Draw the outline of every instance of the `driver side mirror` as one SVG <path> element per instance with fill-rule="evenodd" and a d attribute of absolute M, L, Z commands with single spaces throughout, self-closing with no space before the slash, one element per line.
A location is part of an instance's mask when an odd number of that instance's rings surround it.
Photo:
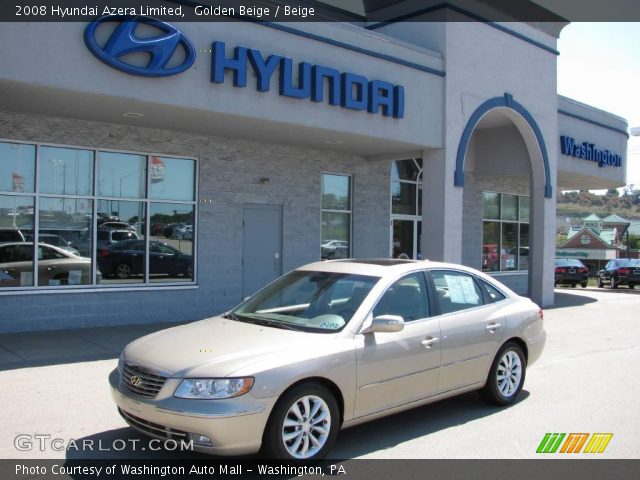
<path fill-rule="evenodd" d="M 364 334 L 369 333 L 390 333 L 402 331 L 404 328 L 404 321 L 401 316 L 393 315 L 381 315 L 374 318 L 370 326 L 361 332 Z"/>

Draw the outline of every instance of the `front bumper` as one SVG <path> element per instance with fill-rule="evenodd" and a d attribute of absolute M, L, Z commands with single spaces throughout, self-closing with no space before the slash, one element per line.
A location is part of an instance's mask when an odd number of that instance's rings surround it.
<path fill-rule="evenodd" d="M 129 425 L 148 436 L 159 439 L 188 440 L 187 433 L 206 435 L 211 440 L 213 447 L 194 445 L 194 450 L 215 455 L 240 455 L 256 453 L 261 447 L 263 432 L 276 399 L 272 398 L 257 399 L 248 393 L 240 397 L 226 400 L 200 400 L 180 399 L 172 396 L 180 379 L 168 379 L 155 399 L 137 397 L 120 387 L 120 376 L 116 368 L 109 376 L 111 394 L 122 416 Z"/>

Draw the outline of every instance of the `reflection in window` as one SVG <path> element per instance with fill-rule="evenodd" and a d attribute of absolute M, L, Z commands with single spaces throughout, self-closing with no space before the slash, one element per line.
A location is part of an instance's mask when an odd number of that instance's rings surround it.
<path fill-rule="evenodd" d="M 488 219 L 500 219 L 500 194 L 493 192 L 483 192 L 483 218 Z"/>
<path fill-rule="evenodd" d="M 53 287 L 100 284 L 126 285 L 160 281 L 165 282 L 194 281 L 195 191 L 196 160 L 50 146 L 43 146 L 0 142 L 0 262 L 0 288 Z M 38 164 L 38 190 L 35 191 L 36 156 Z M 150 197 L 172 201 L 172 203 L 151 202 Z M 148 233 L 147 215 L 153 216 Z M 34 244 L 37 239 L 40 244 L 34 256 Z M 152 186 L 147 197 L 147 184 Z"/>
<path fill-rule="evenodd" d="M 346 175 L 322 174 L 322 207 L 321 230 L 321 259 L 330 259 L 349 258 L 351 254 L 350 246 L 351 224 L 351 177 Z"/>
<path fill-rule="evenodd" d="M 11 192 L 34 192 L 35 186 L 35 169 L 36 149 L 34 145 L 0 142 L 0 191 Z"/>
<path fill-rule="evenodd" d="M 150 282 L 183 281 L 192 281 L 194 267 L 193 250 L 193 228 L 195 217 L 195 209 L 193 205 L 162 203 L 152 203 L 150 217 L 151 224 L 150 251 L 149 257 L 150 267 Z"/>
<path fill-rule="evenodd" d="M 529 198 L 527 197 L 490 192 L 483 192 L 483 217 L 482 271 L 505 271 L 528 270 L 529 246 Z"/>
<path fill-rule="evenodd" d="M 195 161 L 191 160 L 177 159 L 164 157 L 150 156 L 150 166 L 151 188 L 150 198 L 154 199 L 184 201 L 193 201 L 195 198 Z"/>
<path fill-rule="evenodd" d="M 88 196 L 93 194 L 93 151 L 52 147 L 42 147 L 40 155 L 39 174 L 41 193 Z"/>
<path fill-rule="evenodd" d="M 110 197 L 133 198 L 145 198 L 147 177 L 146 176 L 146 156 L 139 155 L 109 152 L 100 152 L 98 179 L 98 195 Z"/>
<path fill-rule="evenodd" d="M 395 258 L 408 258 L 421 259 L 421 253 L 422 185 L 422 172 L 423 162 L 421 158 L 401 160 L 392 162 L 391 176 L 392 180 L 391 184 L 392 238 L 393 236 L 391 256 Z"/>

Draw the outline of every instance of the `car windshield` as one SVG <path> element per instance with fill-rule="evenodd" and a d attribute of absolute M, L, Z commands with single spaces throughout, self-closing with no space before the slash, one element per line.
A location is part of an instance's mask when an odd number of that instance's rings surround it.
<path fill-rule="evenodd" d="M 294 329 L 324 333 L 333 333 L 341 330 L 351 319 L 357 309 L 379 279 L 378 277 L 325 272 L 303 271 L 295 271 L 286 275 L 257 293 L 228 314 L 227 318 L 239 321 L 262 324 L 278 328 Z"/>

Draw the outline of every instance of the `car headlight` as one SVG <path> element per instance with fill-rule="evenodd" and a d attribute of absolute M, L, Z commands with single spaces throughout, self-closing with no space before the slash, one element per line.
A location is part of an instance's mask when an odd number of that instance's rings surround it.
<path fill-rule="evenodd" d="M 244 377 L 242 378 L 228 378 L 206 379 L 187 379 L 183 380 L 175 391 L 174 396 L 179 398 L 196 399 L 222 399 L 240 396 L 248 392 L 253 385 L 254 381 L 253 377 Z"/>
<path fill-rule="evenodd" d="M 120 374 L 122 374 L 124 369 L 124 352 L 122 352 L 119 357 L 117 369 Z"/>

